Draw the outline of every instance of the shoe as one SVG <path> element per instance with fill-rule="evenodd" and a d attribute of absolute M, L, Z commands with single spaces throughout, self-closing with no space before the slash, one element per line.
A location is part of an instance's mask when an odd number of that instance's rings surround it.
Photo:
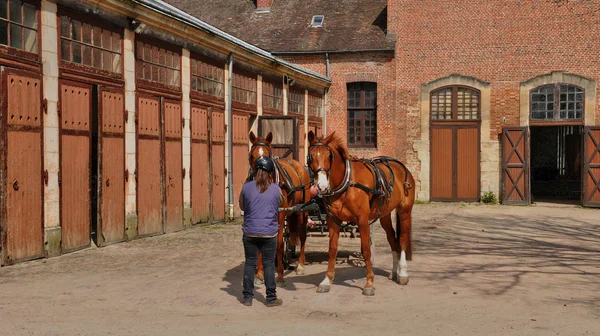
<path fill-rule="evenodd" d="M 281 306 L 283 302 L 281 298 L 279 298 L 272 301 L 267 302 L 266 305 L 268 307 Z"/>
<path fill-rule="evenodd" d="M 252 306 L 252 299 L 243 299 L 242 302 L 244 306 Z"/>

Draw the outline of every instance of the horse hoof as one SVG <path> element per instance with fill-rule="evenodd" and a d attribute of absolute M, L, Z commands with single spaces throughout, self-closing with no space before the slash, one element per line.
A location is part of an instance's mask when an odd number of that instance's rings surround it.
<path fill-rule="evenodd" d="M 264 280 L 263 279 L 255 278 L 254 284 L 255 286 L 259 286 L 264 284 Z"/>
<path fill-rule="evenodd" d="M 364 288 L 363 291 L 363 295 L 368 296 L 374 296 L 375 294 L 375 289 L 373 288 Z"/>
<path fill-rule="evenodd" d="M 277 287 L 283 288 L 287 287 L 286 282 L 284 281 L 277 281 Z"/>
<path fill-rule="evenodd" d="M 304 268 L 300 266 L 299 265 L 296 269 L 296 275 L 304 275 L 305 273 Z"/>
<path fill-rule="evenodd" d="M 397 273 L 393 272 L 389 274 L 388 279 L 393 281 L 397 281 L 398 277 Z"/>
<path fill-rule="evenodd" d="M 409 281 L 409 277 L 407 276 L 400 276 L 399 279 L 398 283 L 401 285 L 407 285 Z"/>
<path fill-rule="evenodd" d="M 330 289 L 330 285 L 319 285 L 317 291 L 317 293 L 328 293 Z"/>

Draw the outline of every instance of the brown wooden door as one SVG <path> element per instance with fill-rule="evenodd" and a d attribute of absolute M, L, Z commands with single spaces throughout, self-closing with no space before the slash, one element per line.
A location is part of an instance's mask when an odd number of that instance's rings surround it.
<path fill-rule="evenodd" d="M 176 101 L 165 100 L 163 105 L 165 132 L 165 173 L 166 215 L 165 232 L 175 232 L 183 229 L 183 163 L 182 140 L 182 124 L 181 103 Z"/>
<path fill-rule="evenodd" d="M 162 166 L 163 164 L 161 152 L 161 125 L 160 111 L 161 103 L 160 98 L 154 96 L 138 94 L 137 103 L 137 146 L 136 150 L 137 160 L 136 166 L 137 192 L 138 232 L 140 236 L 156 234 L 163 232 L 163 207 Z"/>
<path fill-rule="evenodd" d="M 90 184 L 91 120 L 92 86 L 85 84 L 62 81 L 60 87 L 60 127 L 61 131 L 60 156 L 60 187 L 61 203 L 62 251 L 70 251 L 81 249 L 89 246 L 91 241 L 91 203 Z"/>
<path fill-rule="evenodd" d="M 243 168 L 248 166 L 249 140 L 249 132 L 248 115 L 233 114 L 232 118 L 233 122 L 233 131 L 232 135 L 233 139 L 232 149 L 233 153 L 232 155 L 233 159 L 233 177 L 234 217 L 240 217 L 240 211 L 238 201 L 239 194 L 244 183 L 248 175 L 248 170 Z"/>
<path fill-rule="evenodd" d="M 479 123 L 465 123 L 456 125 L 432 125 L 431 130 L 431 201 L 463 201 L 471 202 L 479 200 L 480 182 L 480 170 Z"/>
<path fill-rule="evenodd" d="M 213 110 L 211 113 L 211 149 L 212 194 L 212 217 L 213 221 L 223 221 L 225 218 L 225 153 L 224 147 L 225 141 L 225 131 L 224 112 L 222 111 Z"/>
<path fill-rule="evenodd" d="M 43 183 L 42 174 L 43 166 L 42 137 L 43 131 L 41 101 L 41 75 L 8 69 L 3 69 L 1 74 L 0 89 L 0 149 L 0 179 L 1 183 L 0 212 L 0 227 L 3 233 L 0 237 L 2 256 L 0 263 L 5 264 L 42 257 L 43 253 Z"/>
<path fill-rule="evenodd" d="M 266 137 L 270 131 L 274 137 L 271 145 L 272 149 L 272 156 L 285 157 L 298 160 L 298 125 L 299 123 L 297 117 L 287 116 L 260 116 L 258 119 L 258 131 L 259 137 Z"/>
<path fill-rule="evenodd" d="M 124 93 L 122 89 L 116 89 L 99 87 L 99 102 L 100 160 L 99 197 L 100 207 L 99 244 L 105 245 L 125 240 L 125 132 L 125 114 Z"/>
<path fill-rule="evenodd" d="M 600 127 L 596 126 L 594 127 L 590 126 L 585 128 L 584 135 L 584 151 L 583 188 L 583 205 L 589 207 L 600 207 Z"/>
<path fill-rule="evenodd" d="M 504 127 L 502 137 L 502 204 L 530 204 L 529 162 L 529 132 L 527 127 Z"/>
<path fill-rule="evenodd" d="M 210 109 L 198 106 L 191 106 L 191 166 L 190 170 L 191 180 L 191 196 L 192 218 L 192 223 L 207 222 L 210 218 L 210 206 L 212 194 L 210 186 L 211 181 L 210 174 L 211 153 L 209 151 L 209 121 Z"/>

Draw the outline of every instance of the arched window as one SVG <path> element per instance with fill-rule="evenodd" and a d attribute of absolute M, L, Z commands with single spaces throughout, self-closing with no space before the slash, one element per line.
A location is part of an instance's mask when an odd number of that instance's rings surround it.
<path fill-rule="evenodd" d="M 540 86 L 530 91 L 530 113 L 532 120 L 543 121 L 547 121 L 574 120 L 583 118 L 584 104 L 584 90 L 577 86 L 569 84 L 556 83 L 547 85 Z"/>
<path fill-rule="evenodd" d="M 377 92 L 377 84 L 370 82 L 356 82 L 347 84 L 348 135 L 348 145 L 352 147 L 376 147 L 376 140 L 377 124 L 376 120 Z"/>
<path fill-rule="evenodd" d="M 431 104 L 430 111 L 432 120 L 478 120 L 480 117 L 480 91 L 471 88 L 459 86 L 450 86 L 441 88 L 431 93 Z"/>

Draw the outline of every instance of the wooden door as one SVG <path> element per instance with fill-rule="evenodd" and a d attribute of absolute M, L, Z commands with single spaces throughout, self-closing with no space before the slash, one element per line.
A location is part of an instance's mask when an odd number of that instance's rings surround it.
<path fill-rule="evenodd" d="M 233 191 L 234 217 L 240 217 L 240 212 L 238 199 L 242 187 L 248 175 L 248 171 L 249 137 L 249 132 L 248 115 L 234 114 L 232 117 L 233 122 L 232 133 L 233 140 L 232 147 L 232 156 L 233 160 L 232 164 L 233 168 Z"/>
<path fill-rule="evenodd" d="M 163 106 L 165 138 L 165 174 L 164 178 L 165 184 L 166 215 L 165 232 L 175 232 L 183 229 L 183 163 L 182 140 L 182 124 L 181 103 L 176 101 L 165 100 Z"/>
<path fill-rule="evenodd" d="M 1 72 L 0 91 L 0 160 L 0 226 L 1 232 L 0 236 L 2 256 L 0 264 L 9 264 L 19 261 L 29 260 L 43 256 L 43 154 L 42 150 L 43 130 L 41 76 L 36 74 L 3 68 Z"/>
<path fill-rule="evenodd" d="M 212 179 L 210 178 L 211 160 L 211 154 L 209 151 L 209 121 L 210 109 L 197 106 L 191 106 L 191 166 L 190 170 L 191 182 L 191 192 L 192 224 L 207 222 L 210 218 L 210 206 L 212 194 L 210 186 Z"/>
<path fill-rule="evenodd" d="M 125 114 L 124 93 L 122 89 L 116 89 L 100 87 L 99 92 L 99 100 L 100 161 L 100 169 L 99 194 L 100 206 L 99 245 L 105 245 L 125 240 Z"/>
<path fill-rule="evenodd" d="M 211 115 L 211 154 L 212 190 L 212 207 L 211 211 L 213 221 L 224 221 L 225 217 L 225 180 L 226 176 L 225 157 L 225 128 L 224 111 L 212 110 Z"/>
<path fill-rule="evenodd" d="M 529 132 L 527 127 L 507 127 L 503 128 L 502 141 L 502 204 L 530 204 L 530 198 L 529 163 Z"/>
<path fill-rule="evenodd" d="M 260 116 L 258 119 L 258 131 L 259 137 L 266 137 L 270 131 L 274 137 L 271 145 L 272 149 L 272 156 L 285 157 L 292 159 L 298 160 L 298 121 L 297 117 L 289 116 Z"/>
<path fill-rule="evenodd" d="M 594 127 L 590 126 L 585 128 L 584 133 L 584 150 L 583 187 L 583 205 L 589 207 L 600 207 L 600 127 L 596 126 Z"/>
<path fill-rule="evenodd" d="M 91 240 L 91 161 L 91 121 L 92 87 L 86 84 L 62 81 L 60 87 L 60 108 L 59 112 L 60 118 L 61 141 L 60 146 L 60 178 L 59 182 L 61 199 L 60 210 L 62 233 L 62 252 L 76 250 L 90 246 Z"/>

